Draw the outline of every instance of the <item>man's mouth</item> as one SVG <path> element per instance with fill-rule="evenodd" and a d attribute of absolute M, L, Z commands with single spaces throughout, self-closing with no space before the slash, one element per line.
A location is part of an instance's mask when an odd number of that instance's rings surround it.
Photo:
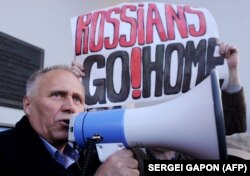
<path fill-rule="evenodd" d="M 69 127 L 69 120 L 64 120 L 60 121 L 61 124 L 66 127 Z"/>

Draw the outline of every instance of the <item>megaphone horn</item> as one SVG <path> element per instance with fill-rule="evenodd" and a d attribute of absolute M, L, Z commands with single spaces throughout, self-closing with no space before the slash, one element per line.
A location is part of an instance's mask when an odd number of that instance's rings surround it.
<path fill-rule="evenodd" d="M 96 134 L 100 135 L 102 138 L 100 145 L 107 143 L 121 143 L 126 147 L 149 147 L 166 148 L 185 153 L 197 159 L 227 159 L 225 132 L 224 123 L 224 118 L 221 99 L 221 94 L 219 85 L 217 72 L 213 69 L 211 74 L 198 85 L 193 88 L 189 91 L 170 101 L 155 105 L 146 107 L 130 109 L 118 109 L 89 112 L 83 112 L 78 115 L 72 120 L 71 125 L 70 138 L 80 146 L 85 147 L 87 139 Z"/>

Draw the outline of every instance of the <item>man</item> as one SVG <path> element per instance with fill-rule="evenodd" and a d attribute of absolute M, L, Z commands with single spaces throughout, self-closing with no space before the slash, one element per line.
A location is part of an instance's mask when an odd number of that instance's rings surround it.
<path fill-rule="evenodd" d="M 54 66 L 40 70 L 32 75 L 29 79 L 26 86 L 26 94 L 23 99 L 23 108 L 26 115 L 16 124 L 16 128 L 0 133 L 0 176 L 6 175 L 10 176 L 15 175 L 35 176 L 40 175 L 47 176 L 51 175 L 55 176 L 78 175 L 81 173 L 79 160 L 84 160 L 82 154 L 72 148 L 68 143 L 68 135 L 69 119 L 76 113 L 84 111 L 84 105 L 85 95 L 84 88 L 77 76 L 75 76 L 71 69 L 65 66 Z M 90 175 L 105 175 L 109 176 L 128 175 L 135 176 L 139 175 L 138 166 L 138 162 L 133 158 L 133 154 L 130 150 L 124 149 L 114 154 L 102 164 L 96 161 L 93 163 L 92 168 L 88 168 Z"/>

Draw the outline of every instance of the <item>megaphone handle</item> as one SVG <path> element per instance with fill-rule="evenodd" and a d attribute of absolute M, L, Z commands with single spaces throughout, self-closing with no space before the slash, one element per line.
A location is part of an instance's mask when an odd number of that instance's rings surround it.
<path fill-rule="evenodd" d="M 87 171 L 89 167 L 89 165 L 93 155 L 93 151 L 96 143 L 102 141 L 102 137 L 101 136 L 96 134 L 97 135 L 93 135 L 92 138 L 88 138 L 87 140 L 86 149 L 85 157 L 83 158 L 85 158 L 82 164 L 81 165 L 81 175 L 86 175 L 87 173 Z"/>
<path fill-rule="evenodd" d="M 98 155 L 100 161 L 103 162 L 111 155 L 117 151 L 122 149 L 126 147 L 122 144 L 124 143 L 99 143 L 95 145 L 97 146 L 96 147 Z"/>
<path fill-rule="evenodd" d="M 151 159 L 148 155 L 146 151 L 148 149 L 143 148 L 133 147 L 131 149 L 133 153 L 135 158 L 138 162 L 138 168 L 140 172 L 140 176 L 141 175 L 143 176 L 144 174 L 144 161 L 150 159 Z"/>
<path fill-rule="evenodd" d="M 90 161 L 92 158 L 93 154 L 94 144 L 96 143 L 94 139 L 88 139 L 87 143 L 86 152 L 83 163 L 81 163 L 81 175 L 86 175 L 87 173 L 87 171 L 89 167 Z"/>

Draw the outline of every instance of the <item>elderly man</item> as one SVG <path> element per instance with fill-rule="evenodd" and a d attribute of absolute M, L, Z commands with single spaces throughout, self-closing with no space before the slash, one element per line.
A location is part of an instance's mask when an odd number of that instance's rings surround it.
<path fill-rule="evenodd" d="M 66 66 L 54 66 L 37 71 L 29 79 L 26 88 L 26 94 L 23 99 L 23 105 L 25 116 L 17 123 L 15 128 L 1 133 L 0 136 L 0 175 L 23 175 L 27 176 L 48 175 L 58 176 L 81 175 L 81 168 L 82 152 L 78 152 L 68 144 L 68 135 L 69 119 L 76 113 L 84 111 L 84 106 L 85 94 L 84 89 L 78 77 L 73 73 L 71 69 Z M 134 176 L 139 175 L 138 166 L 138 162 L 133 158 L 133 154 L 130 150 L 124 149 L 111 156 L 104 163 L 100 163 L 97 159 L 93 160 L 88 170 L 88 175 L 117 175 L 129 175 Z"/>

